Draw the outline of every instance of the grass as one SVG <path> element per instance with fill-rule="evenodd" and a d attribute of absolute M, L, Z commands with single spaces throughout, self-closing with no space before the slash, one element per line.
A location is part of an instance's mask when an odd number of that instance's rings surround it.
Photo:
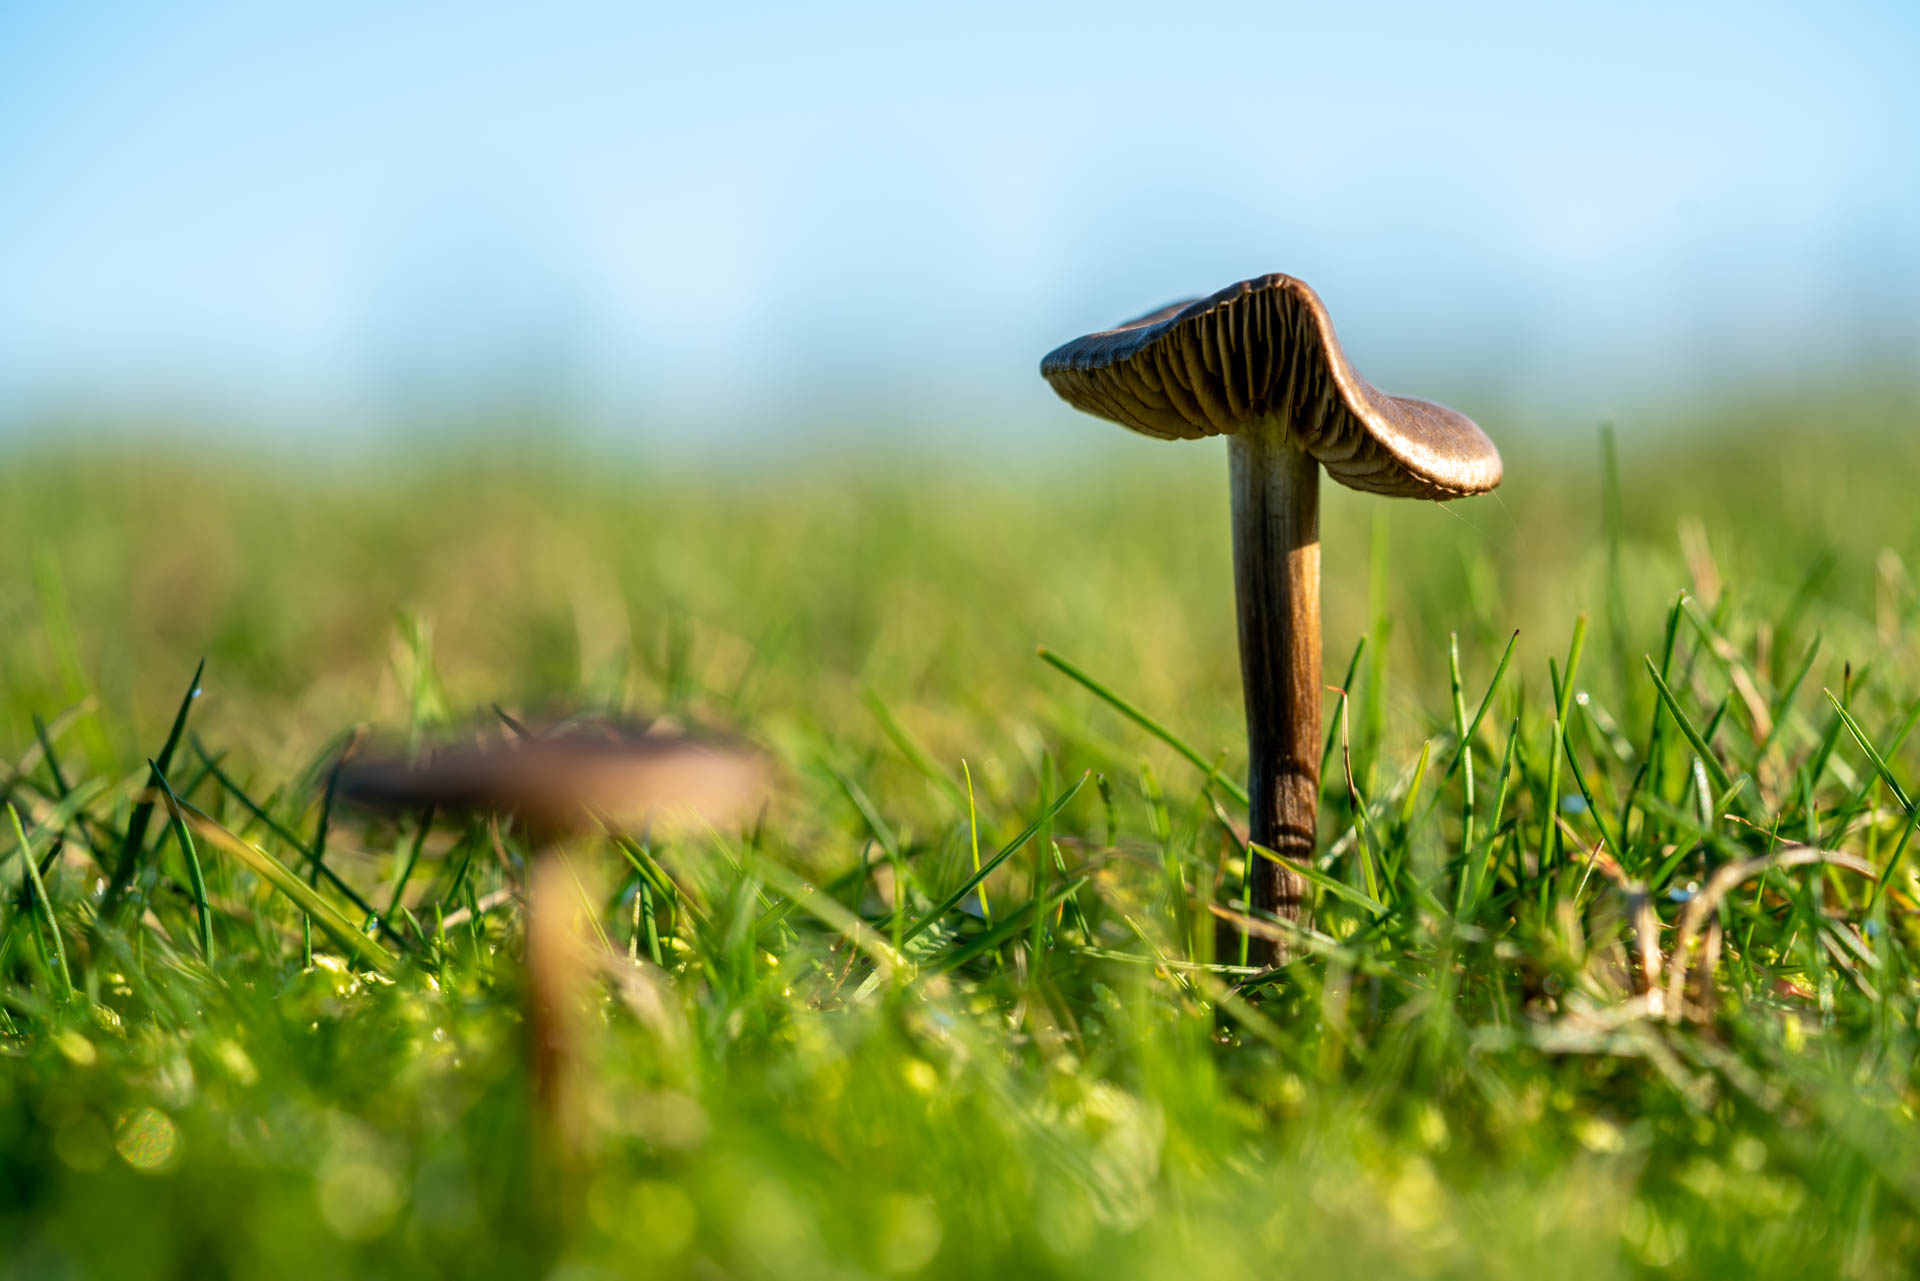
<path fill-rule="evenodd" d="M 1215 911 L 1238 912 L 1241 740 L 1220 451 L 1131 441 L 1088 424 L 1089 449 L 1009 480 L 992 469 L 819 465 L 722 481 L 547 452 L 301 469 L 185 451 L 16 448 L 0 478 L 0 788 L 21 822 L 0 824 L 0 1274 L 23 1276 L 1228 1276 L 1297 1268 L 1394 1275 L 1909 1275 L 1920 1260 L 1914 820 L 1920 761 L 1910 403 L 1792 435 L 1792 416 L 1511 450 L 1503 496 L 1445 508 L 1328 494 L 1325 519 L 1329 717 L 1315 929 L 1276 975 L 1209 961 Z M 580 851 L 581 913 L 614 960 L 587 986 L 578 1142 L 555 1151 L 530 1108 L 521 1033 L 520 834 L 332 813 L 324 768 L 357 724 L 425 736 L 499 706 L 640 709 L 745 728 L 779 760 L 779 793 L 750 831 Z"/>

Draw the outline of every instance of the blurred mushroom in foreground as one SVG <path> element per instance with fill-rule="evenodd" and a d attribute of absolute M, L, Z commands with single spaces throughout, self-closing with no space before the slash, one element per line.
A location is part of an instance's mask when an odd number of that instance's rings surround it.
<path fill-rule="evenodd" d="M 636 722 L 573 718 L 540 729 L 509 722 L 462 742 L 446 744 L 415 755 L 356 754 L 340 763 L 333 782 L 338 800 L 365 808 L 449 816 L 496 815 L 518 821 L 530 852 L 525 877 L 528 1052 L 537 1108 L 566 1147 L 574 1122 L 569 1083 L 578 1039 L 572 1026 L 575 978 L 592 964 L 574 922 L 580 890 L 564 849 L 572 840 L 600 829 L 626 834 L 664 835 L 703 827 L 718 828 L 748 815 L 765 795 L 769 774 L 765 758 L 739 740 Z"/>
<path fill-rule="evenodd" d="M 440 813 L 496 813 L 521 820 L 532 843 L 544 845 L 598 825 L 625 832 L 673 830 L 692 824 L 718 825 L 737 817 L 765 790 L 765 760 L 736 739 L 645 724 L 598 719 L 568 719 L 546 729 L 504 725 L 493 735 L 433 749 L 414 758 L 359 754 L 341 763 L 335 785 L 338 799 L 366 807 L 400 811 L 431 808 Z"/>
<path fill-rule="evenodd" d="M 1502 480 L 1502 463 L 1496 447 L 1469 418 L 1439 405 L 1380 393 L 1351 369 L 1322 302 L 1304 282 L 1271 273 L 1233 285 L 1203 299 L 1173 304 L 1119 327 L 1076 338 L 1044 357 L 1040 372 L 1059 395 L 1076 408 L 1162 440 L 1229 436 L 1236 598 L 1249 752 L 1250 842 L 1275 856 L 1251 860 L 1249 907 L 1296 923 L 1307 924 L 1306 881 L 1291 867 L 1311 862 L 1317 841 L 1322 681 L 1318 492 L 1320 468 L 1347 487 L 1388 496 L 1444 500 L 1490 491 Z M 1248 959 L 1263 964 L 1277 958 L 1271 942 L 1250 939 Z"/>

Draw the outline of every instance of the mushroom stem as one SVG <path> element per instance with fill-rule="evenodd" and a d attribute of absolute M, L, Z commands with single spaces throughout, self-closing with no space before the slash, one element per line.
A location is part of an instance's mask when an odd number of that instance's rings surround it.
<path fill-rule="evenodd" d="M 528 1065 L 535 1102 L 535 1116 L 553 1155 L 572 1157 L 578 1138 L 579 1019 L 574 1008 L 581 971 L 584 967 L 583 944 L 574 926 L 575 897 L 566 860 L 542 841 L 530 849 L 526 879 L 525 955 L 526 959 L 525 1031 Z"/>
<path fill-rule="evenodd" d="M 1249 749 L 1250 840 L 1284 859 L 1307 863 L 1315 855 L 1319 788 L 1322 667 L 1318 509 L 1319 463 L 1290 438 L 1285 421 L 1270 421 L 1251 426 L 1230 438 L 1232 517 L 1239 638 Z M 1306 879 L 1283 864 L 1257 854 L 1251 861 L 1250 905 L 1256 911 L 1307 924 Z M 1264 967 L 1287 959 L 1270 940 L 1248 939 L 1248 963 Z M 1237 959 L 1238 939 L 1227 933 L 1231 948 L 1222 959 Z"/>

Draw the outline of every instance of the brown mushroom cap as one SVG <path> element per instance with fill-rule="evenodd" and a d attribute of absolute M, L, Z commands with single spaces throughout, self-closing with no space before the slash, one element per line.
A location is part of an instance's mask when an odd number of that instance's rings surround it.
<path fill-rule="evenodd" d="M 511 735 L 447 746 L 412 761 L 400 756 L 355 757 L 343 763 L 336 774 L 335 795 L 350 803 L 378 809 L 511 813 L 545 836 L 579 831 L 602 819 L 623 830 L 721 823 L 744 812 L 765 791 L 765 760 L 744 746 L 723 739 L 618 722 L 595 721 L 568 725 L 545 734 Z"/>
<path fill-rule="evenodd" d="M 1237 433 L 1264 420 L 1276 421 L 1339 482 L 1351 488 L 1394 496 L 1443 500 L 1492 490 L 1502 478 L 1502 460 L 1490 439 L 1465 415 L 1427 401 L 1385 395 L 1366 382 L 1348 364 L 1322 302 L 1307 284 L 1277 272 L 1238 283 L 1206 298 L 1167 307 L 1117 328 L 1077 338 L 1045 356 L 1040 370 L 1059 395 L 1076 408 L 1160 439 L 1190 439 Z"/>

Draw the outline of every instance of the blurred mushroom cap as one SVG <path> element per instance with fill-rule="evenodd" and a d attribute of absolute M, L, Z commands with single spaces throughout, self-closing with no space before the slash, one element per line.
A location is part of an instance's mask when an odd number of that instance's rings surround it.
<path fill-rule="evenodd" d="M 1381 393 L 1351 369 L 1321 299 L 1303 281 L 1276 273 L 1236 283 L 1206 298 L 1173 304 L 1126 324 L 1069 341 L 1045 357 L 1040 370 L 1059 395 L 1074 407 L 1150 436 L 1173 440 L 1237 434 L 1258 423 L 1275 421 L 1341 485 L 1391 496 L 1445 499 L 1488 491 L 1498 485 L 1503 469 L 1497 448 L 1470 418 L 1437 404 Z"/>
<path fill-rule="evenodd" d="M 547 731 L 503 732 L 433 748 L 411 759 L 401 755 L 359 754 L 341 763 L 335 779 L 335 796 L 349 803 L 382 810 L 435 810 L 442 813 L 509 813 L 542 838 L 564 835 L 603 822 L 621 831 L 662 831 L 723 824 L 744 815 L 765 793 L 769 774 L 764 756 L 735 739 L 627 722 L 595 720 L 565 722 Z"/>

